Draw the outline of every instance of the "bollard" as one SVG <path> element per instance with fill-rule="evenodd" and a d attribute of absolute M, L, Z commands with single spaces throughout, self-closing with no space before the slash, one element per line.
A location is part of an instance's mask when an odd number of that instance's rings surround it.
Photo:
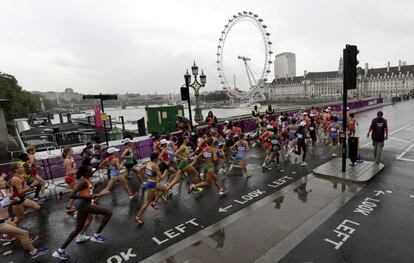
<path fill-rule="evenodd" d="M 69 111 L 67 114 L 68 123 L 72 123 L 71 114 Z"/>
<path fill-rule="evenodd" d="M 64 123 L 63 118 L 63 114 L 61 111 L 59 114 L 59 119 L 61 124 L 63 124 Z"/>

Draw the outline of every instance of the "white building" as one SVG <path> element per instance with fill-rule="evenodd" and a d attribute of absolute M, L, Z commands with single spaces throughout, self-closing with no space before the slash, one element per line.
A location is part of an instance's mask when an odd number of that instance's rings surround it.
<path fill-rule="evenodd" d="M 333 98 L 338 98 L 342 96 L 343 84 L 343 78 L 340 66 L 338 71 L 316 72 L 304 72 L 304 76 L 279 78 L 264 87 L 264 92 L 269 100 L 275 100 L 285 98 L 320 98 L 324 97 Z M 406 94 L 414 90 L 414 65 L 407 65 L 399 61 L 398 66 L 392 67 L 388 61 L 388 67 L 371 69 L 368 68 L 368 63 L 366 63 L 364 69 L 358 67 L 358 72 L 357 89 L 349 90 L 349 97 L 390 97 L 402 94 Z"/>
<path fill-rule="evenodd" d="M 278 54 L 275 57 L 274 65 L 275 79 L 282 78 L 291 77 L 295 77 L 296 75 L 296 58 L 294 53 L 289 52 L 286 52 Z"/>

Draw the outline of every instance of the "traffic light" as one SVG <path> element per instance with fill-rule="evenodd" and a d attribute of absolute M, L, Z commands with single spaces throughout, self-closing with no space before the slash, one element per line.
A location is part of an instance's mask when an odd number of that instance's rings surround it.
<path fill-rule="evenodd" d="M 359 63 L 358 59 L 357 61 L 357 56 L 359 52 L 357 48 L 357 46 L 347 44 L 345 49 L 343 50 L 344 64 L 343 71 L 344 69 L 344 87 L 348 90 L 352 89 L 356 89 L 357 83 L 356 78 L 357 80 L 357 66 Z"/>
<path fill-rule="evenodd" d="M 186 101 L 189 100 L 189 88 L 183 87 L 182 86 L 180 90 L 181 92 L 181 99 L 182 101 Z"/>

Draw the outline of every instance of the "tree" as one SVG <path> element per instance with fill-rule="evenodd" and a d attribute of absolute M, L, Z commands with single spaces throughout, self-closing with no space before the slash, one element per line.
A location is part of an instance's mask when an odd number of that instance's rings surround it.
<path fill-rule="evenodd" d="M 202 100 L 209 101 L 221 101 L 228 100 L 230 99 L 226 91 L 213 91 L 215 92 L 205 93 L 200 95 L 200 99 Z"/>
<path fill-rule="evenodd" d="M 4 106 L 5 116 L 7 120 L 11 120 L 17 118 L 27 117 L 30 113 L 37 113 L 41 112 L 41 108 L 40 95 L 30 93 L 30 92 L 23 90 L 14 76 L 4 73 L 0 73 L 0 98 L 10 100 L 10 103 Z M 53 103 L 44 98 L 43 99 L 46 106 L 50 107 L 54 105 Z"/>

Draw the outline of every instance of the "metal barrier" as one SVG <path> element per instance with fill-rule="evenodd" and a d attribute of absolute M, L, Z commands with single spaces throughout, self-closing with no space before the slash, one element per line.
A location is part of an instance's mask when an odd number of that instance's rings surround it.
<path fill-rule="evenodd" d="M 69 145 L 72 146 L 83 145 L 92 140 L 92 139 L 95 135 L 95 131 L 71 131 L 69 132 L 63 132 L 55 133 L 54 136 L 54 141 L 58 146 L 59 147 L 64 147 Z"/>

